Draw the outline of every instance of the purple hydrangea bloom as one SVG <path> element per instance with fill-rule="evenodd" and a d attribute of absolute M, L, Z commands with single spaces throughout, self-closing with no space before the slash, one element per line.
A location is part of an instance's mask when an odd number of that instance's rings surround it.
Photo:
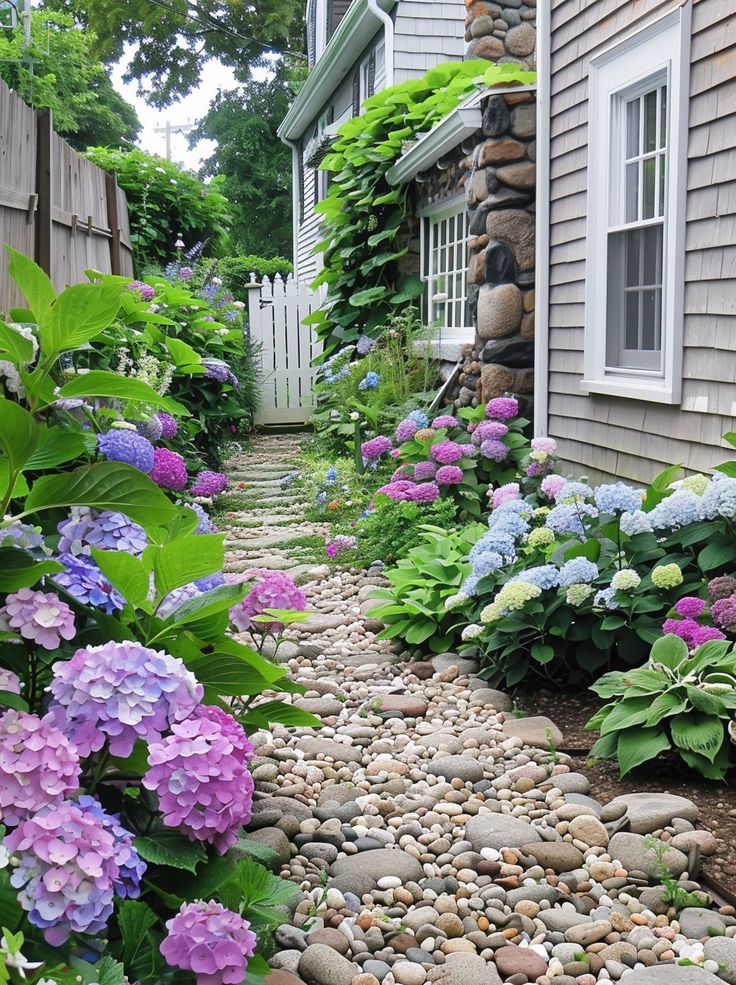
<path fill-rule="evenodd" d="M 57 726 L 52 715 L 47 715 L 43 718 L 10 708 L 0 718 L 0 822 L 13 827 L 45 807 L 59 804 L 65 796 L 77 790 L 80 776 L 80 766 L 77 752 Z"/>
<path fill-rule="evenodd" d="M 247 581 L 255 577 L 255 584 L 245 598 L 230 609 L 230 619 L 240 632 L 254 628 L 264 632 L 276 632 L 281 624 L 277 622 L 261 623 L 253 623 L 253 618 L 263 614 L 265 610 L 276 609 L 304 611 L 306 607 L 306 597 L 289 576 L 282 572 L 259 569 L 252 569 L 244 574 Z"/>
<path fill-rule="evenodd" d="M 194 583 L 200 592 L 207 592 L 226 583 L 222 572 L 217 572 L 194 581 Z"/>
<path fill-rule="evenodd" d="M 200 503 L 189 503 L 182 504 L 197 514 L 199 521 L 194 533 L 201 534 L 216 532 L 217 528 L 212 522 L 204 507 Z"/>
<path fill-rule="evenodd" d="M 149 420 L 134 421 L 137 432 L 145 437 L 153 443 L 159 440 L 162 435 L 162 425 L 157 415 L 153 415 Z"/>
<path fill-rule="evenodd" d="M 160 945 L 161 953 L 170 966 L 195 973 L 196 985 L 227 985 L 245 981 L 248 958 L 253 955 L 256 944 L 256 936 L 250 929 L 249 921 L 215 901 L 206 902 L 202 900 L 192 903 L 185 903 L 174 917 L 166 922 L 168 933 Z"/>
<path fill-rule="evenodd" d="M 401 480 L 392 481 L 376 490 L 376 494 L 380 494 L 385 495 L 394 500 L 409 500 L 413 498 L 413 493 L 416 485 L 412 480 L 406 479 L 399 479 Z"/>
<path fill-rule="evenodd" d="M 143 739 L 150 745 L 175 723 L 189 717 L 202 699 L 203 689 L 181 660 L 166 653 L 148 648 L 137 642 L 124 641 L 86 647 L 77 651 L 69 661 L 56 662 L 52 668 L 54 676 L 49 689 L 53 698 L 52 709 L 83 757 L 100 749 L 107 738 L 112 755 L 122 757 L 129 756 L 137 739 Z"/>
<path fill-rule="evenodd" d="M 711 606 L 711 616 L 715 625 L 730 633 L 736 633 L 736 594 L 727 598 L 714 601 Z"/>
<path fill-rule="evenodd" d="M 185 462 L 182 456 L 177 453 L 165 448 L 155 448 L 151 471 L 151 477 L 160 487 L 178 491 L 186 486 L 188 479 Z"/>
<path fill-rule="evenodd" d="M 462 468 L 454 465 L 444 465 L 436 471 L 435 480 L 439 485 L 457 485 L 462 482 L 464 474 Z"/>
<path fill-rule="evenodd" d="M 167 619 L 174 614 L 176 610 L 187 602 L 201 594 L 201 591 L 195 582 L 191 582 L 173 590 L 163 598 L 156 611 L 156 615 L 162 619 Z"/>
<path fill-rule="evenodd" d="M 512 397 L 498 397 L 489 401 L 486 406 L 486 417 L 491 419 L 504 420 L 512 419 L 518 415 L 519 409 L 518 401 Z"/>
<path fill-rule="evenodd" d="M 224 383 L 228 381 L 229 368 L 226 364 L 220 363 L 213 360 L 202 360 L 202 364 L 206 369 L 205 378 L 215 380 L 220 383 Z"/>
<path fill-rule="evenodd" d="M 736 578 L 729 576 L 719 576 L 709 580 L 707 588 L 710 596 L 712 600 L 725 599 L 732 595 L 736 594 Z"/>
<path fill-rule="evenodd" d="M 0 528 L 0 547 L 14 547 L 34 552 L 44 549 L 44 538 L 39 529 L 16 520 L 6 526 Z"/>
<path fill-rule="evenodd" d="M 23 638 L 30 640 L 47 650 L 54 650 L 58 648 L 62 639 L 67 640 L 73 639 L 76 633 L 73 610 L 54 593 L 45 593 L 29 588 L 21 588 L 17 592 L 7 595 L 4 606 L 0 610 L 5 617 L 9 628 L 18 631 Z"/>
<path fill-rule="evenodd" d="M 497 462 L 501 462 L 506 459 L 509 453 L 508 447 L 502 442 L 497 440 L 487 439 L 482 442 L 480 446 L 480 451 L 484 458 Z"/>
<path fill-rule="evenodd" d="M 449 429 L 458 426 L 458 421 L 453 415 L 440 415 L 431 422 L 431 428 L 435 430 L 442 429 Z"/>
<path fill-rule="evenodd" d="M 138 293 L 139 296 L 142 301 L 152 301 L 155 296 L 155 289 L 151 286 L 137 280 L 134 280 L 127 285 L 127 290 Z"/>
<path fill-rule="evenodd" d="M 143 778 L 143 785 L 156 793 L 165 826 L 177 828 L 190 839 L 211 843 L 222 854 L 237 841 L 240 828 L 250 820 L 254 785 L 240 744 L 232 735 L 233 725 L 225 729 L 219 720 L 209 717 L 193 718 L 171 726 L 171 734 L 159 741 L 149 744 L 148 762 L 150 767 Z"/>
<path fill-rule="evenodd" d="M 161 437 L 166 440 L 169 440 L 176 436 L 178 431 L 178 425 L 176 419 L 171 415 L 166 412 L 160 411 L 156 414 L 162 426 Z"/>
<path fill-rule="evenodd" d="M 433 459 L 442 465 L 449 465 L 461 459 L 464 454 L 462 447 L 455 442 L 448 440 L 437 443 L 430 448 L 430 454 Z"/>
<path fill-rule="evenodd" d="M 106 432 L 97 436 L 98 449 L 108 460 L 122 462 L 137 468 L 145 473 L 150 473 L 154 463 L 154 449 L 150 441 L 135 431 L 124 429 L 111 429 Z"/>
<path fill-rule="evenodd" d="M 438 486 L 435 482 L 427 482 L 416 485 L 410 494 L 411 500 L 418 503 L 433 503 L 440 495 L 440 490 Z"/>
<path fill-rule="evenodd" d="M 483 442 L 488 440 L 499 441 L 508 433 L 508 426 L 498 421 L 481 421 L 473 431 L 471 440 L 476 445 L 480 446 Z"/>
<path fill-rule="evenodd" d="M 108 615 L 116 610 L 122 610 L 125 606 L 125 601 L 121 594 L 106 579 L 97 565 L 91 558 L 64 553 L 55 559 L 64 565 L 65 570 L 54 574 L 51 579 L 81 604 L 94 606 L 101 609 Z"/>
<path fill-rule="evenodd" d="M 703 612 L 705 608 L 705 601 L 696 597 L 689 596 L 681 598 L 674 606 L 676 612 L 684 618 L 690 618 L 694 619 L 699 617 Z"/>
<path fill-rule="evenodd" d="M 197 476 L 191 487 L 190 491 L 192 495 L 196 496 L 213 498 L 219 495 L 226 489 L 229 484 L 229 480 L 227 476 L 221 473 L 208 470 L 203 470 Z"/>
<path fill-rule="evenodd" d="M 140 894 L 140 882 L 147 869 L 147 865 L 139 856 L 133 845 L 133 834 L 121 825 L 119 815 L 107 813 L 95 798 L 87 795 L 81 795 L 76 800 L 79 807 L 90 813 L 112 834 L 119 852 L 118 864 L 119 870 L 118 876 L 114 883 L 115 894 L 121 898 L 137 898 Z M 125 850 L 128 849 L 127 856 Z"/>
<path fill-rule="evenodd" d="M 397 426 L 395 435 L 397 443 L 402 443 L 409 440 L 414 437 L 418 429 L 418 427 L 415 422 L 408 419 L 403 419 Z"/>
<path fill-rule="evenodd" d="M 682 619 L 668 618 L 663 624 L 662 633 L 677 635 L 685 641 L 689 650 L 693 650 L 708 641 L 726 639 L 725 635 L 719 630 L 713 627 L 700 625 L 695 619 L 687 617 Z"/>
<path fill-rule="evenodd" d="M 435 463 L 428 461 L 423 461 L 416 464 L 413 471 L 413 478 L 418 482 L 434 478 L 437 470 L 437 466 Z"/>
<path fill-rule="evenodd" d="M 192 277 L 193 273 L 193 269 L 187 266 L 182 266 L 179 271 L 178 275 L 180 279 L 187 281 Z"/>
<path fill-rule="evenodd" d="M 366 335 L 361 335 L 356 345 L 356 351 L 358 355 L 364 356 L 370 353 L 375 343 L 373 339 Z"/>
<path fill-rule="evenodd" d="M 72 507 L 68 519 L 58 524 L 57 529 L 60 535 L 58 553 L 90 556 L 92 547 L 99 550 L 119 550 L 139 557 L 147 545 L 147 539 L 144 529 L 120 512 L 94 510 L 88 507 Z"/>
<path fill-rule="evenodd" d="M 361 448 L 362 457 L 368 461 L 376 460 L 391 450 L 393 446 L 391 439 L 385 436 L 379 436 L 362 443 Z"/>
<path fill-rule="evenodd" d="M 116 887 L 121 886 L 121 871 L 135 869 L 137 857 L 129 836 L 117 839 L 113 828 L 99 820 L 99 807 L 93 811 L 67 800 L 58 805 L 44 808 L 32 817 L 24 821 L 5 838 L 5 846 L 20 859 L 11 876 L 11 885 L 18 890 L 18 902 L 28 914 L 29 923 L 43 930 L 46 941 L 52 946 L 62 945 L 72 933 L 101 934 L 112 914 Z"/>

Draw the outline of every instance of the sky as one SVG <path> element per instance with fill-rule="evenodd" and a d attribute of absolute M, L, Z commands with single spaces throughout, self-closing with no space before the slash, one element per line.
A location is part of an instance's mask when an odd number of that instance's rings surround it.
<path fill-rule="evenodd" d="M 199 87 L 187 96 L 163 110 L 150 106 L 143 97 L 138 94 L 138 81 L 124 83 L 123 78 L 125 62 L 120 63 L 112 69 L 111 75 L 115 89 L 135 107 L 142 124 L 139 142 L 143 149 L 165 156 L 165 133 L 155 133 L 156 129 L 164 126 L 167 120 L 173 125 L 198 122 L 205 114 L 212 100 L 221 89 L 227 90 L 237 87 L 232 70 L 217 62 L 211 61 L 204 66 Z M 200 142 L 190 150 L 186 134 L 171 134 L 172 159 L 192 170 L 196 171 L 203 160 L 211 154 L 215 142 L 205 140 Z"/>

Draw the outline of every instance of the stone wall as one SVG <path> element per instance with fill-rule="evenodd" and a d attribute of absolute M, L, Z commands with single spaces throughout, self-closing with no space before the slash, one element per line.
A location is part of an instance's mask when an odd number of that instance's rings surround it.
<path fill-rule="evenodd" d="M 497 62 L 517 62 L 531 69 L 535 69 L 536 33 L 536 0 L 502 0 L 498 3 L 481 0 L 465 0 L 468 13 L 466 17 L 466 40 L 470 42 L 465 58 L 483 58 Z"/>

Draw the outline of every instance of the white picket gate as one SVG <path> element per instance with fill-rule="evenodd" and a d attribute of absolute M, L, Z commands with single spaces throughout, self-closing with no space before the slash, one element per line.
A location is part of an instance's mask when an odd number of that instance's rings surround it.
<path fill-rule="evenodd" d="M 315 292 L 305 283 L 297 283 L 290 273 L 285 282 L 278 273 L 271 282 L 267 277 L 259 284 L 252 273 L 249 294 L 249 322 L 251 337 L 260 344 L 261 356 L 262 400 L 256 419 L 257 424 L 299 424 L 308 422 L 314 406 L 312 388 L 316 373 L 312 360 L 321 353 L 322 346 L 311 327 L 302 324 L 302 319 L 319 308 L 324 298 L 324 291 Z"/>

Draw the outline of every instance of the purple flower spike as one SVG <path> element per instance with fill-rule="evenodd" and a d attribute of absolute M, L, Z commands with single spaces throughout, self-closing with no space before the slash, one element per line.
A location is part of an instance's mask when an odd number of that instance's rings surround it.
<path fill-rule="evenodd" d="M 195 973 L 196 985 L 228 985 L 245 981 L 248 958 L 253 955 L 256 944 L 255 934 L 250 930 L 250 924 L 240 916 L 216 902 L 197 901 L 183 904 L 179 912 L 166 923 L 168 934 L 161 944 L 161 953 L 170 966 Z"/>

